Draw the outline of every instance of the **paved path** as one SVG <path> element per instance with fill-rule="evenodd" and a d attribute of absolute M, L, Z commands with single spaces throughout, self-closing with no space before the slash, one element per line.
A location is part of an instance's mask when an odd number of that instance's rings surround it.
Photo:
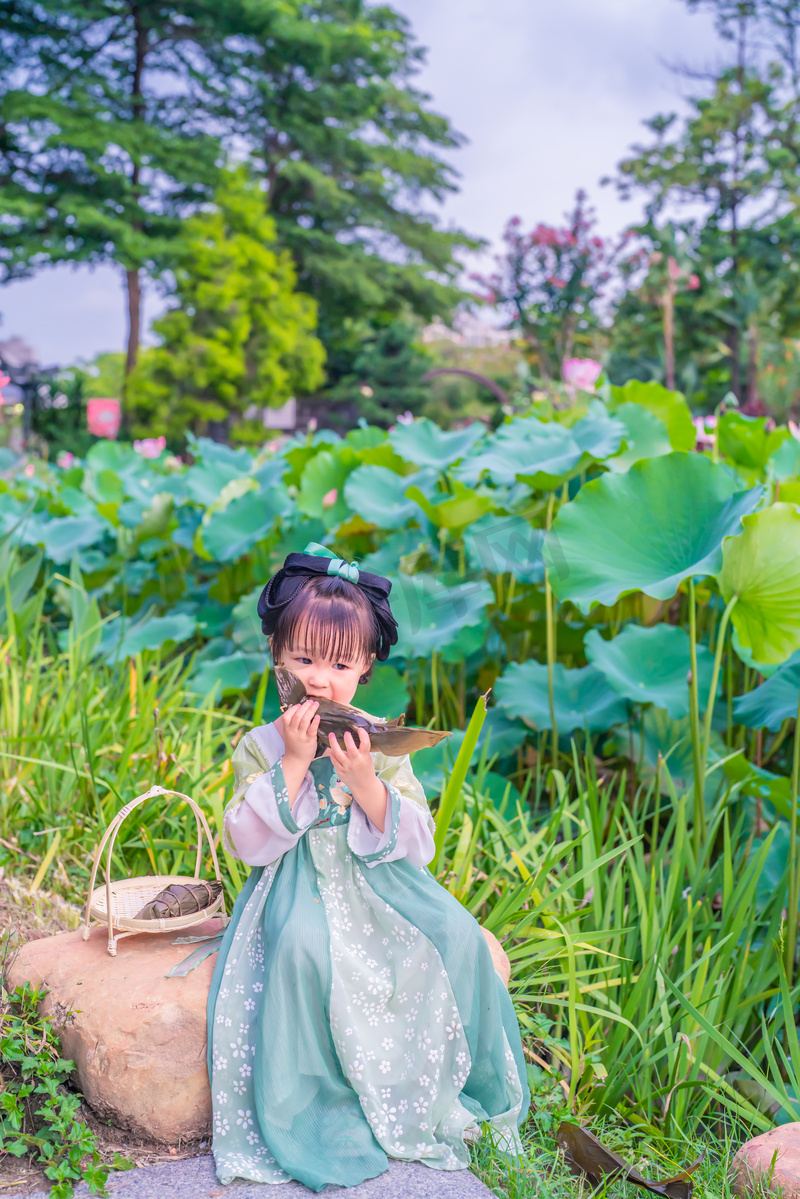
<path fill-rule="evenodd" d="M 265 1194 L 274 1190 L 267 1185 L 238 1181 L 223 1187 L 217 1180 L 211 1155 L 156 1166 L 142 1167 L 112 1175 L 109 1181 L 109 1195 L 123 1199 L 221 1199 L 229 1195 L 234 1199 L 265 1199 Z M 492 1193 L 469 1171 L 444 1172 L 415 1163 L 391 1161 L 387 1172 L 354 1188 L 327 1187 L 321 1194 L 325 1197 L 334 1195 L 356 1199 L 491 1199 Z M 318 1194 L 295 1181 L 274 1188 L 275 1199 L 304 1199 Z M 84 1183 L 75 1190 L 75 1199 L 91 1199 L 91 1193 Z M 48 1192 L 36 1191 L 27 1199 L 46 1199 Z"/>

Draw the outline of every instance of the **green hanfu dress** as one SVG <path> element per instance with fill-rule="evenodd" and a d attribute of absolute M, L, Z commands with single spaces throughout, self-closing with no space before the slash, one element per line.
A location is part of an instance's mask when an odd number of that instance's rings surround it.
<path fill-rule="evenodd" d="M 224 846 L 253 868 L 236 903 L 219 952 L 209 998 L 209 1066 L 213 1107 L 213 1149 L 219 1181 L 226 1184 L 237 1178 L 275 1184 L 297 1179 L 315 1192 L 330 1184 L 353 1186 L 386 1170 L 389 1158 L 420 1161 L 436 1169 L 457 1170 L 468 1166 L 467 1140 L 487 1121 L 496 1139 L 511 1153 L 519 1150 L 518 1128 L 529 1103 L 520 1035 L 513 1007 L 476 921 L 426 868 L 433 855 L 432 819 L 408 759 L 372 754 L 377 774 L 388 790 L 385 832 L 375 829 L 336 776 L 329 758 L 315 759 L 291 808 L 281 765 L 285 745 L 274 724 L 251 730 L 232 755 L 236 788 L 224 820 Z"/>

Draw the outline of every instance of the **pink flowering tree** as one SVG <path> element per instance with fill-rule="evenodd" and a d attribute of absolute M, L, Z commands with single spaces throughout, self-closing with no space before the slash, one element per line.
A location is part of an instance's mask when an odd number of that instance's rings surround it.
<path fill-rule="evenodd" d="M 483 298 L 495 305 L 505 314 L 509 328 L 517 330 L 532 351 L 539 373 L 545 381 L 562 378 L 566 361 L 577 356 L 576 351 L 591 348 L 594 334 L 601 322 L 603 301 L 611 278 L 618 249 L 594 233 L 595 218 L 584 191 L 578 191 L 573 209 L 562 228 L 540 224 L 527 233 L 519 217 L 511 218 L 504 232 L 504 251 L 497 259 L 497 270 L 489 276 L 472 276 L 484 290 Z"/>

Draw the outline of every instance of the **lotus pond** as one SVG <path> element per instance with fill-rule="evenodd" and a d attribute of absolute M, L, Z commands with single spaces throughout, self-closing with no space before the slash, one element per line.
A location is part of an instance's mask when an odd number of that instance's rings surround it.
<path fill-rule="evenodd" d="M 391 578 L 401 640 L 357 701 L 373 713 L 456 730 L 448 742 L 415 755 L 415 766 L 437 811 L 437 875 L 508 947 L 541 1122 L 553 1108 L 604 1115 L 671 1146 L 664 1159 L 686 1160 L 682 1141 L 712 1128 L 724 1139 L 797 1117 L 800 1058 L 794 1015 L 798 992 L 796 925 L 800 879 L 796 814 L 800 752 L 800 444 L 789 429 L 727 411 L 699 450 L 693 418 L 681 394 L 636 381 L 579 398 L 565 411 L 543 404 L 490 430 L 480 423 L 447 432 L 427 421 L 288 439 L 256 453 L 190 438 L 190 466 L 168 455 L 147 461 L 129 445 L 101 441 L 70 467 L 2 460 L 0 483 L 0 861 L 7 869 L 80 900 L 98 833 L 120 805 L 157 781 L 199 798 L 219 826 L 229 780 L 229 746 L 243 728 L 278 715 L 277 698 L 254 605 L 264 582 L 289 551 L 314 540 Z M 119 872 L 178 871 L 191 850 L 191 827 L 178 803 L 165 811 L 150 805 L 118 850 Z M 243 881 L 236 862 L 226 860 L 226 884 L 234 894 Z"/>

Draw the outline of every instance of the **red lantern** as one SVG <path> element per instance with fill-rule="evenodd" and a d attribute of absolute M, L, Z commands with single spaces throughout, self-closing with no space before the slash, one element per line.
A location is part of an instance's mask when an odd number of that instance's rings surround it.
<path fill-rule="evenodd" d="M 121 405 L 119 399 L 105 398 L 92 398 L 87 401 L 87 421 L 88 431 L 95 436 L 108 439 L 116 439 L 121 424 Z"/>

